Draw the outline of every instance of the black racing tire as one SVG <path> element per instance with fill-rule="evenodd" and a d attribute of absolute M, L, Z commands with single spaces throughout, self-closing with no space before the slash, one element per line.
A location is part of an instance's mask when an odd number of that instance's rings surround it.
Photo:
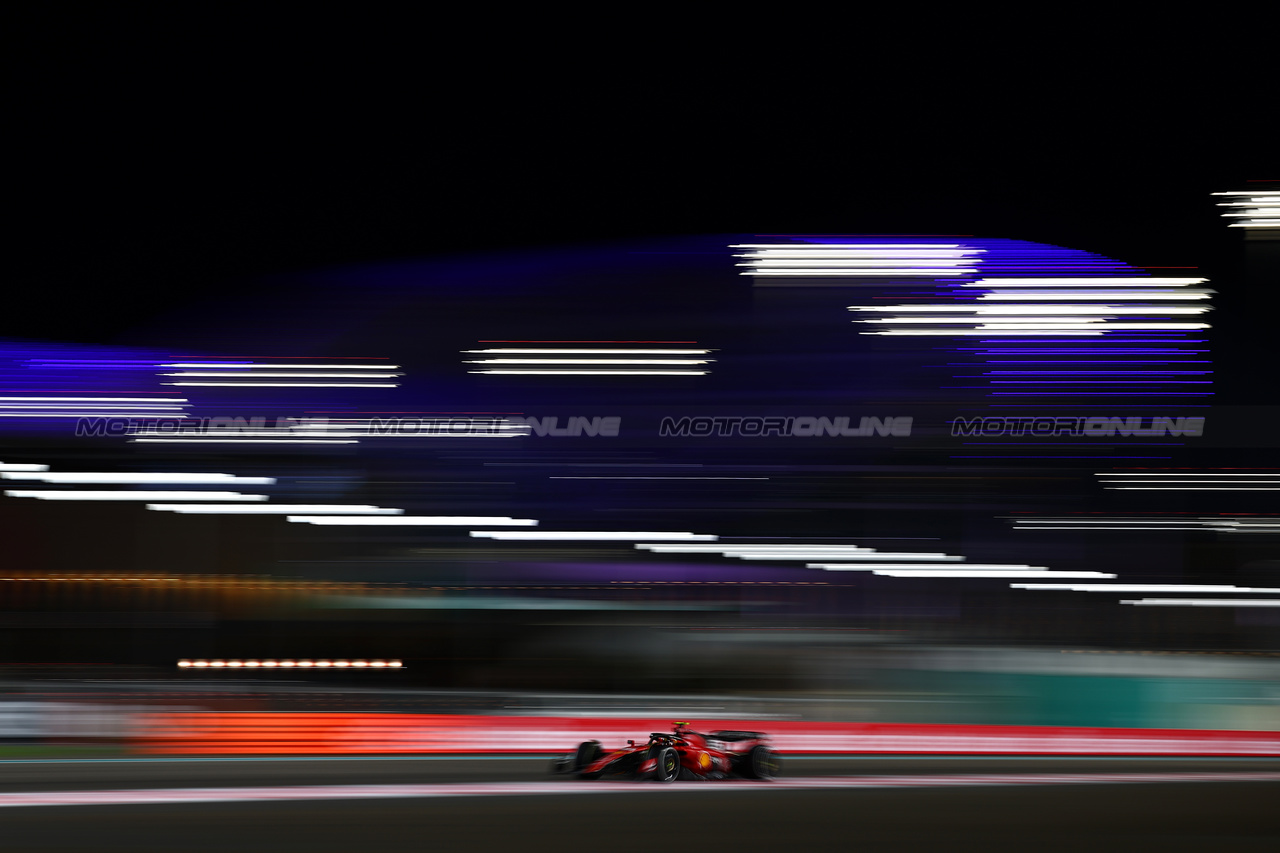
<path fill-rule="evenodd" d="M 601 746 L 599 741 L 590 741 L 581 743 L 576 752 L 573 763 L 573 773 L 580 775 L 584 775 L 584 771 L 586 767 L 598 760 L 602 752 Z"/>
<path fill-rule="evenodd" d="M 665 747 L 658 751 L 653 777 L 655 781 L 666 784 L 673 782 L 679 778 L 681 769 L 680 756 L 673 747 Z"/>
<path fill-rule="evenodd" d="M 745 777 L 757 779 L 772 779 L 779 775 L 781 763 L 777 755 L 768 747 L 759 744 L 749 752 L 742 762 L 742 772 Z"/>

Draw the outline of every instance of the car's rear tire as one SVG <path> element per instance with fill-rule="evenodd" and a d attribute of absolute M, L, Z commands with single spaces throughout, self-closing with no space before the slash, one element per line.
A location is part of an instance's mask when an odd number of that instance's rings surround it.
<path fill-rule="evenodd" d="M 748 753 L 742 766 L 743 774 L 749 778 L 760 779 L 772 779 L 779 775 L 781 764 L 777 755 L 768 747 L 759 744 Z"/>
<path fill-rule="evenodd" d="M 673 782 L 680 776 L 681 767 L 679 755 L 674 748 L 666 747 L 658 751 L 654 773 L 654 780 L 665 784 Z"/>

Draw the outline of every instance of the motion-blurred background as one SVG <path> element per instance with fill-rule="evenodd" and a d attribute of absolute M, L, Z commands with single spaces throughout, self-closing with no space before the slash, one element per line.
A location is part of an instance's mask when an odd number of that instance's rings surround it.
<path fill-rule="evenodd" d="M 1128 82 L 1133 98 L 1082 109 L 1076 82 L 980 80 L 953 89 L 922 77 L 916 101 L 861 91 L 837 95 L 764 74 L 691 87 L 669 70 L 624 83 L 566 68 L 567 81 L 510 74 L 488 89 L 456 57 L 386 50 L 356 75 L 329 41 L 280 53 L 277 32 L 237 51 L 99 38 L 88 22 L 43 30 L 19 50 L 10 205 L 17 226 L 0 324 L 0 737 L 25 750 L 487 751 L 539 732 L 527 752 L 572 747 L 569 719 L 773 721 L 779 730 L 850 733 L 830 723 L 1280 731 L 1280 478 L 1269 308 L 1280 244 L 1222 214 L 1264 207 L 1280 187 L 1221 112 L 1227 104 L 1210 80 L 1191 81 L 1167 102 Z M 508 741 L 479 738 L 456 714 L 501 719 Z M 396 735 L 361 733 L 406 714 Z M 926 102 L 932 122 L 903 125 Z M 860 749 L 832 739 L 809 751 Z"/>

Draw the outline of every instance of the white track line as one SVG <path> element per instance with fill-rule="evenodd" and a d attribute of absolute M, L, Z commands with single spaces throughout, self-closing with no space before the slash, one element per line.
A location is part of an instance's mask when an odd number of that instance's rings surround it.
<path fill-rule="evenodd" d="M 194 803 L 376 799 L 663 792 L 770 790 L 968 787 L 1080 784 L 1141 784 L 1171 782 L 1280 782 L 1280 772 L 1222 772 L 1206 773 L 985 774 L 981 775 L 885 776 L 841 776 L 752 781 L 660 784 L 649 782 L 592 782 L 570 781 L 426 784 L 241 787 L 0 793 L 0 807 L 45 806 L 144 805 Z"/>

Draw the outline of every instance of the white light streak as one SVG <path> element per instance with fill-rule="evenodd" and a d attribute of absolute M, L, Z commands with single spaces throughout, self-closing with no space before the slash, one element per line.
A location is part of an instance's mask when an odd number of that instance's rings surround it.
<path fill-rule="evenodd" d="M 952 267 L 973 264 L 975 259 L 959 257 L 953 258 L 933 256 L 922 258 L 873 257 L 862 259 L 855 255 L 843 253 L 833 256 L 813 257 L 793 254 L 785 256 L 753 256 L 757 259 L 747 263 L 736 263 L 736 267 L 750 267 L 764 269 L 777 267 L 822 269 L 831 267 L 840 268 L 859 268 L 872 267 L 879 268 L 920 267 L 924 265 L 943 267 Z"/>
<path fill-rule="evenodd" d="M 551 476 L 547 479 L 596 480 L 769 480 L 769 477 L 729 477 L 709 476 L 705 477 L 691 476 Z"/>
<path fill-rule="evenodd" d="M 911 336 L 974 336 L 989 337 L 1012 336 L 1020 337 L 1035 336 L 1103 336 L 1104 330 L 1112 327 L 1098 324 L 1094 330 L 1086 331 L 1063 329 L 1000 330 L 996 329 L 969 330 L 963 329 L 900 329 L 880 331 L 861 331 L 862 335 Z"/>
<path fill-rule="evenodd" d="M 256 382 L 250 381 L 236 382 L 182 381 L 180 382 L 164 382 L 160 384 L 176 386 L 224 386 L 245 387 L 249 386 L 272 387 L 350 387 L 389 388 L 398 387 L 397 383 L 343 383 L 323 382 L 319 383 L 307 382 Z"/>
<path fill-rule="evenodd" d="M 1124 322 L 1117 323 L 1108 321 L 1097 326 L 1106 330 L 1195 330 L 1211 328 L 1209 323 L 1190 323 L 1174 322 L 1166 323 L 1138 322 L 1134 323 Z M 986 329 L 1042 328 L 1058 328 L 1063 329 L 1078 328 L 1085 329 L 1090 328 L 1089 324 L 1053 323 L 1036 324 L 1032 323 L 1011 323 L 987 321 L 979 328 Z"/>
<path fill-rule="evenodd" d="M 182 418 L 182 411 L 175 411 L 171 409 L 158 409 L 119 411 L 102 411 L 98 410 L 63 412 L 32 409 L 18 412 L 0 412 L 0 418 L 146 418 L 150 419 L 159 418 Z"/>
<path fill-rule="evenodd" d="M 1212 528 L 1212 526 L 1185 526 L 1185 528 L 1103 528 L 1097 525 L 1034 525 L 1025 524 L 1016 526 L 1013 530 L 1207 530 L 1207 532 L 1228 533 L 1244 533 L 1243 530 L 1235 530 L 1227 528 Z M 1158 524 L 1157 520 L 1148 524 Z M 1261 529 L 1255 533 L 1262 533 Z"/>
<path fill-rule="evenodd" d="M 866 312 L 923 313 L 967 312 L 982 315 L 1063 314 L 1202 314 L 1212 309 L 1206 307 L 1158 306 L 1146 307 L 1138 306 L 1088 305 L 986 305 L 974 303 L 949 303 L 926 305 L 866 306 L 850 306 L 850 310 Z"/>
<path fill-rule="evenodd" d="M 1105 486 L 1104 488 L 1111 490 L 1175 490 L 1179 491 L 1200 490 L 1280 490 L 1280 488 L 1270 487 L 1259 488 L 1242 486 L 1238 487 L 1234 486 L 1116 486 Z"/>
<path fill-rule="evenodd" d="M 868 554 L 875 553 L 875 549 L 863 546 L 834 544 L 830 545 L 781 544 L 703 545 L 676 545 L 641 543 L 636 545 L 637 549 L 656 550 L 677 553 L 695 553 L 699 552 L 722 553 L 733 551 L 782 552 L 800 550 L 819 550 L 837 553 L 855 553 Z"/>
<path fill-rule="evenodd" d="M 1138 322 L 1134 323 L 1126 322 L 1117 323 L 1107 321 L 1103 327 L 1108 330 L 1131 330 L 1148 329 L 1181 330 L 1204 329 L 1211 328 L 1208 323 L 1192 323 L 1172 322 L 1168 323 Z M 1029 323 L 1016 323 L 997 321 L 985 321 L 980 328 L 1089 328 L 1089 324 L 1057 323 L 1058 322 L 1041 324 Z"/>
<path fill-rule="evenodd" d="M 925 318 L 910 317 L 861 320 L 851 322 L 890 324 L 966 324 L 979 326 L 973 331 L 1042 330 L 1095 330 L 1102 331 L 1125 330 L 1188 330 L 1210 328 L 1209 324 L 1174 322 L 1163 323 L 1147 322 L 1110 322 L 1102 317 L 1079 317 L 1068 323 L 1052 317 L 1025 317 L 1016 322 L 1007 322 L 983 317 L 957 318 L 930 317 Z M 944 333 L 952 333 L 950 330 L 935 330 Z M 957 330 L 953 333 L 963 333 L 966 330 Z"/>
<path fill-rule="evenodd" d="M 471 531 L 470 536 L 476 538 L 486 538 L 498 540 L 543 541 L 630 541 L 648 539 L 656 540 L 717 541 L 719 536 L 687 532 L 665 532 L 643 531 L 638 532 L 620 531 L 546 531 L 524 532 L 494 531 Z"/>
<path fill-rule="evenodd" d="M 1217 291 L 1206 289 L 1188 289 L 1179 291 L 1171 290 L 1140 290 L 1058 291 L 994 291 L 981 294 L 978 298 L 984 301 L 1004 301 L 1037 300 L 1053 301 L 1086 300 L 1136 299 L 1140 301 L 1163 300 L 1180 300 L 1207 299 Z"/>
<path fill-rule="evenodd" d="M 837 562 L 817 562 L 806 564 L 806 568 L 812 568 L 830 571 L 933 571 L 941 572 L 944 577 L 959 572 L 981 571 L 986 572 L 1047 571 L 1046 567 L 1041 567 L 1017 564 L 1010 565 L 1000 564 L 967 564 L 953 568 L 939 569 L 937 565 L 928 563 L 908 564 L 886 563 L 885 565 Z M 877 554 L 873 557 L 880 558 L 884 555 Z"/>
<path fill-rule="evenodd" d="M 1071 329 L 1112 328 L 1104 316 L 1074 316 L 1068 319 L 1051 316 L 1020 316 L 1006 320 L 1000 317 L 975 316 L 963 317 L 948 316 L 928 317 L 903 317 L 858 319 L 852 322 L 872 324 L 961 324 L 986 328 L 1066 328 Z"/>
<path fill-rule="evenodd" d="M 292 425 L 291 429 L 299 431 L 303 434 L 312 434 L 321 430 L 347 430 L 368 429 L 373 425 L 370 420 L 358 419 L 350 422 L 324 420 L 312 422 L 301 422 Z M 488 431 L 494 430 L 517 431 L 527 435 L 529 428 L 524 424 L 514 424 L 505 420 L 495 423 L 484 420 L 473 421 L 469 417 L 461 419 L 466 423 L 455 425 Z M 450 423 L 451 419 L 446 417 L 430 419 L 409 419 L 408 422 L 425 429 L 437 429 L 444 430 L 451 429 L 454 425 Z"/>
<path fill-rule="evenodd" d="M 275 364 L 199 362 L 197 363 L 165 363 L 156 366 L 167 368 L 192 368 L 243 369 L 248 370 L 257 368 L 278 369 L 306 369 L 377 370 L 397 370 L 400 365 L 361 365 L 339 364 Z"/>
<path fill-rule="evenodd" d="M 1150 599 L 1122 600 L 1118 603 L 1140 606 L 1170 606 L 1193 607 L 1280 607 L 1280 599 L 1177 599 L 1151 598 Z"/>
<path fill-rule="evenodd" d="M 130 438 L 132 442 L 208 443 L 245 443 L 268 444 L 286 443 L 303 444 L 357 444 L 358 440 L 352 439 L 339 440 L 333 439 L 297 439 L 291 438 L 269 439 L 190 438 L 180 437 L 170 438 Z"/>
<path fill-rule="evenodd" d="M 245 477 L 216 473 L 99 473 L 47 472 L 40 473 L 0 473 L 0 478 L 8 479 L 35 480 L 50 483 L 79 484 L 129 484 L 152 483 L 204 484 L 272 485 L 277 482 L 275 478 L 261 477 Z M 0 466 L 0 471 L 5 471 L 4 466 Z"/>
<path fill-rule="evenodd" d="M 923 244 L 903 243 L 817 243 L 807 244 L 785 243 L 772 243 L 768 244 L 730 244 L 729 249 L 752 249 L 802 252 L 808 250 L 864 249 L 869 250 L 875 249 L 892 250 L 895 254 L 899 251 L 908 249 L 923 250 L 961 249 L 963 244 L 950 244 L 928 243 Z M 962 249 L 966 252 L 985 252 L 985 249 Z"/>
<path fill-rule="evenodd" d="M 211 371 L 187 371 L 183 372 L 163 373 L 157 375 L 166 376 L 191 377 L 215 377 L 248 379 L 269 378 L 294 378 L 301 379 L 324 378 L 393 378 L 403 375 L 399 373 L 380 373 L 370 374 L 348 373 L 300 373 L 256 372 L 249 374 L 245 374 Z M 177 383 L 163 383 L 167 384 L 179 384 Z"/>
<path fill-rule="evenodd" d="M 155 503 L 146 505 L 148 510 L 166 511 L 190 514 L 273 514 L 277 515 L 340 514 L 396 515 L 403 514 L 404 509 L 394 508 L 385 508 L 369 505 L 313 504 L 268 504 L 248 506 L 238 506 L 219 504 L 183 504 Z"/>
<path fill-rule="evenodd" d="M 413 428 L 399 431 L 357 432 L 353 430 L 369 430 L 369 425 L 364 423 L 352 424 L 331 423 L 326 424 L 299 424 L 287 429 L 246 430 L 231 428 L 222 429 L 214 428 L 204 432 L 150 430 L 131 433 L 138 440 L 175 440 L 235 442 L 265 439 L 262 443 L 279 442 L 292 442 L 315 443 L 314 439 L 351 439 L 345 443 L 354 443 L 355 438 L 458 438 L 479 437 L 498 438 L 526 436 L 532 434 L 528 425 L 469 423 L 467 432 L 451 429 L 445 424 L 413 424 Z"/>
<path fill-rule="evenodd" d="M 1120 524 L 1138 522 L 1149 524 L 1182 525 L 1187 524 L 1214 525 L 1251 525 L 1280 527 L 1280 522 L 1249 519 L 1186 519 L 1168 520 L 1141 518 L 1129 519 L 1035 519 L 1039 521 L 1060 522 L 1071 522 L 1081 524 Z"/>
<path fill-rule="evenodd" d="M 287 521 L 326 526 L 467 526 L 482 525 L 530 527 L 538 524 L 537 519 L 530 519 L 506 517 L 470 516 L 325 516 L 288 515 Z"/>
<path fill-rule="evenodd" d="M 697 545 L 679 546 L 657 545 L 653 547 L 682 547 L 697 550 L 719 551 L 728 548 L 749 548 L 763 550 L 773 549 L 778 550 L 785 550 L 800 547 L 810 547 L 806 545 L 797 546 L 793 543 L 750 543 L 741 545 Z M 811 547 L 830 548 L 834 549 L 860 551 L 874 551 L 875 549 L 863 546 L 839 544 L 832 544 L 828 545 L 816 544 Z M 636 545 L 642 548 L 650 547 L 646 544 Z"/>
<path fill-rule="evenodd" d="M 0 401 L 35 402 L 91 402 L 114 403 L 165 404 L 176 404 L 189 402 L 186 398 L 146 398 L 124 397 L 96 397 L 58 396 L 52 397 L 0 396 Z"/>
<path fill-rule="evenodd" d="M 484 359 L 464 360 L 464 363 L 485 364 L 635 364 L 663 365 L 696 365 L 709 363 L 713 360 L 701 359 L 568 359 L 506 358 L 495 358 L 493 359 Z"/>
<path fill-rule="evenodd" d="M 1231 585 L 1193 584 L 1015 584 L 1010 587 L 1031 590 L 1073 591 L 1078 592 L 1112 592 L 1135 593 L 1160 592 L 1228 592 L 1251 593 L 1280 593 L 1280 588 L 1263 588 L 1239 587 Z"/>
<path fill-rule="evenodd" d="M 616 370 L 608 369 L 565 369 L 561 370 L 549 369 L 485 369 L 467 371 L 474 374 L 511 375 L 661 375 L 706 375 L 710 371 L 700 370 L 656 370 L 642 369 L 630 370 L 620 369 Z"/>
<path fill-rule="evenodd" d="M 838 268 L 828 269 L 796 268 L 782 269 L 757 269 L 741 272 L 740 275 L 756 276 L 825 277 L 843 276 L 914 277 L 960 276 L 977 272 L 976 268 L 903 268 L 859 269 Z"/>
<path fill-rule="evenodd" d="M 187 407 L 183 405 L 163 403 L 133 405 L 129 404 L 89 403 L 28 403 L 22 404 L 6 403 L 0 405 L 0 410 L 10 410 L 14 409 L 43 411 L 48 410 L 73 409 L 82 410 L 101 410 L 105 409 L 114 410 L 135 409 L 143 411 L 181 411 Z"/>
<path fill-rule="evenodd" d="M 966 569 L 962 570 L 883 569 L 873 572 L 877 575 L 896 577 L 935 578 L 949 577 L 956 578 L 1006 578 L 1010 577 L 1033 578 L 1114 578 L 1115 574 L 1085 571 L 1017 570 L 1006 570 L 974 571 Z"/>
<path fill-rule="evenodd" d="M 444 425 L 419 431 L 391 433 L 376 432 L 353 432 L 348 430 L 368 429 L 364 426 L 332 424 L 326 429 L 322 427 L 306 428 L 299 426 L 289 430 L 211 430 L 207 435 L 224 437 L 233 436 L 259 437 L 279 435 L 281 441 L 293 437 L 333 437 L 338 438 L 361 437 L 454 437 L 479 436 L 502 437 L 529 435 L 531 431 L 518 425 L 494 426 L 480 424 L 472 425 L 475 431 L 462 432 L 447 429 Z M 131 434 L 139 436 L 190 436 L 198 434 L 180 432 L 146 431 Z"/>
<path fill-rule="evenodd" d="M 1082 518 L 1045 518 L 1014 518 L 1014 530 L 1135 530 L 1174 532 L 1190 531 L 1228 533 L 1257 533 L 1280 532 L 1280 521 L 1221 518 L 1203 518 L 1163 519 L 1139 517 L 1104 519 Z"/>
<path fill-rule="evenodd" d="M 460 352 L 472 354 L 527 354 L 531 355 L 542 354 L 589 355 L 593 354 L 604 355 L 631 355 L 696 355 L 709 354 L 714 351 L 710 349 L 626 349 L 572 348 L 568 349 L 560 348 L 489 348 L 485 349 L 464 350 Z"/>
<path fill-rule="evenodd" d="M 862 560 L 887 562 L 898 561 L 913 561 L 917 560 L 943 562 L 956 562 L 963 561 L 965 557 L 925 552 L 919 553 L 904 552 L 894 553 L 873 552 L 862 555 L 845 552 L 815 550 L 777 551 L 736 550 L 723 552 L 723 556 L 754 560 L 789 560 L 800 561 L 820 559 Z"/>
<path fill-rule="evenodd" d="M 48 465 L 32 463 L 0 463 L 0 471 L 7 472 L 35 472 L 48 471 L 49 467 Z"/>
<path fill-rule="evenodd" d="M 155 501 L 188 500 L 257 501 L 267 501 L 268 495 L 246 494 L 233 491 L 146 491 L 43 490 L 5 490 L 4 495 L 12 497 L 23 497 L 47 500 L 90 501 Z"/>
<path fill-rule="evenodd" d="M 1225 479 L 1207 479 L 1103 479 L 1098 482 L 1105 483 L 1121 483 L 1125 484 L 1138 483 L 1230 483 L 1238 485 L 1264 483 L 1280 483 L 1280 479 L 1247 480 Z"/>
<path fill-rule="evenodd" d="M 1039 277 L 1035 278 L 984 278 L 972 283 L 962 284 L 961 287 L 990 289 L 1011 286 L 1028 286 L 1051 287 L 1071 286 L 1106 287 L 1157 287 L 1186 286 L 1208 282 L 1208 278 L 1198 277 Z"/>
<path fill-rule="evenodd" d="M 697 552 L 659 546 L 636 546 L 643 547 L 656 553 L 711 553 L 726 557 L 749 560 L 777 560 L 800 561 L 820 559 L 863 560 L 886 562 L 902 560 L 907 561 L 925 560 L 932 561 L 962 561 L 964 557 L 932 553 L 886 553 L 870 551 L 863 553 L 849 551 L 820 549 L 764 550 L 730 548 L 718 551 Z"/>

